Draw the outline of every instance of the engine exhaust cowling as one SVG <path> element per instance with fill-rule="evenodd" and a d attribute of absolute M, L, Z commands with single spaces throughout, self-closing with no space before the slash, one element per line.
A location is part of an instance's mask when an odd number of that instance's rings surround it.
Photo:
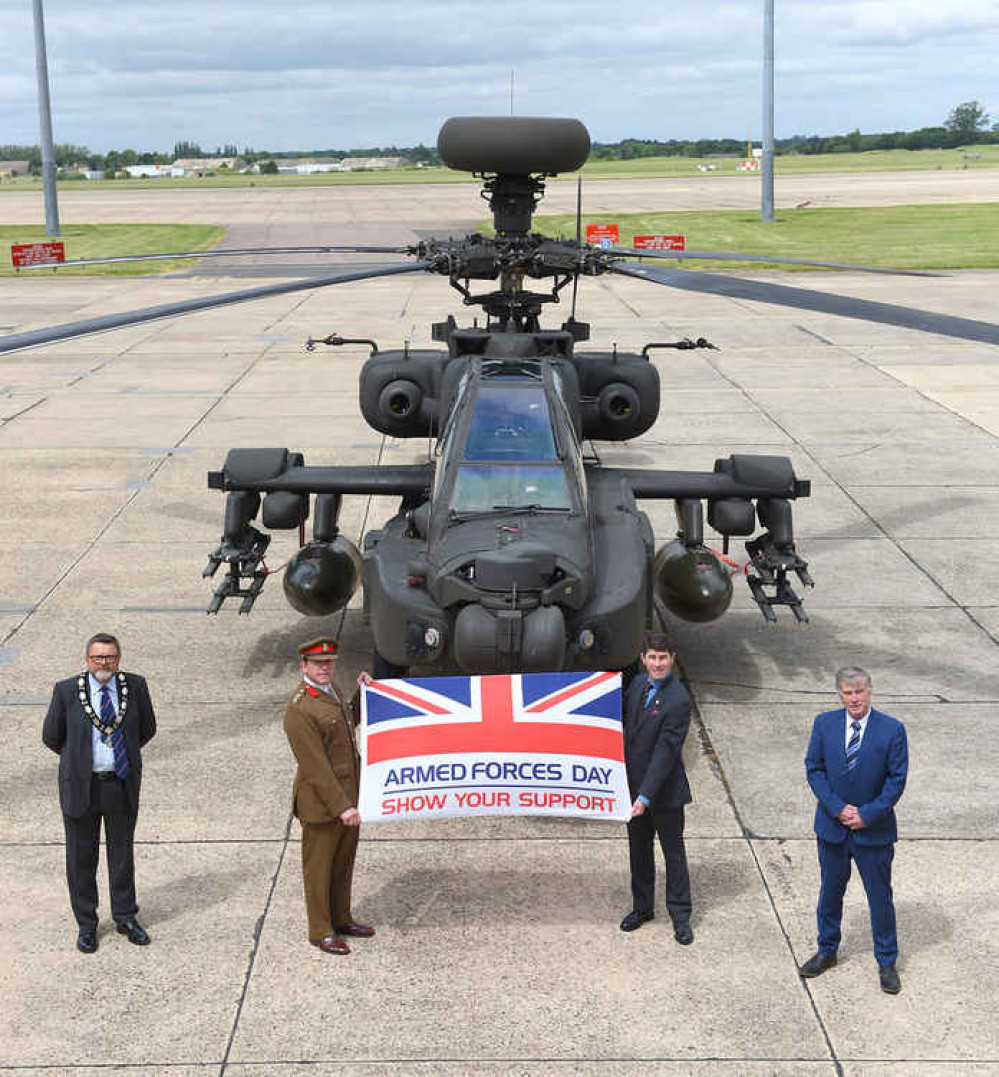
<path fill-rule="evenodd" d="M 300 613 L 310 616 L 321 616 L 336 612 L 346 606 L 356 589 L 361 576 L 361 557 L 354 543 L 339 534 L 332 542 L 311 542 L 298 551 L 289 562 L 284 575 L 283 586 L 287 600 Z"/>
<path fill-rule="evenodd" d="M 663 546 L 656 554 L 654 565 L 654 586 L 656 594 L 671 612 L 683 620 L 694 622 L 708 622 L 716 619 L 727 611 L 733 595 L 731 578 L 717 557 L 704 546 L 686 546 L 677 539 Z"/>

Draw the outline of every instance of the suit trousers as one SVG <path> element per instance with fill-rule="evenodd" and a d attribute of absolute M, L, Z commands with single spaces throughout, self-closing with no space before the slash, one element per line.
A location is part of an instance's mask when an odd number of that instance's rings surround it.
<path fill-rule="evenodd" d="M 302 823 L 302 864 L 309 937 L 314 942 L 334 932 L 336 928 L 352 920 L 351 907 L 351 886 L 355 857 L 359 836 L 359 826 L 346 826 L 339 821 L 326 823 Z"/>
<path fill-rule="evenodd" d="M 674 925 L 689 922 L 692 907 L 689 874 L 683 838 L 684 826 L 684 808 L 680 807 L 671 809 L 659 810 L 654 813 L 649 810 L 629 821 L 628 829 L 633 909 L 641 915 L 654 914 L 655 898 L 655 880 L 654 837 L 658 835 L 666 867 L 665 902 Z"/>
<path fill-rule="evenodd" d="M 851 831 L 843 843 L 833 843 L 817 838 L 821 881 L 817 912 L 819 950 L 825 953 L 836 952 L 840 943 L 843 899 L 851 873 L 851 860 L 855 862 L 866 892 L 870 915 L 875 957 L 880 966 L 894 963 L 898 955 L 896 922 L 891 881 L 891 870 L 894 854 L 894 844 L 872 845 L 859 844 Z"/>
<path fill-rule="evenodd" d="M 135 916 L 138 910 L 134 878 L 133 840 L 136 820 L 130 805 L 124 782 L 116 778 L 104 781 L 92 776 L 90 802 L 88 812 L 78 818 L 64 815 L 67 879 L 73 913 L 81 930 L 96 930 L 98 923 L 97 909 L 98 905 L 97 872 L 99 860 L 101 824 L 103 820 L 107 850 L 111 910 L 114 920 L 118 923 Z"/>

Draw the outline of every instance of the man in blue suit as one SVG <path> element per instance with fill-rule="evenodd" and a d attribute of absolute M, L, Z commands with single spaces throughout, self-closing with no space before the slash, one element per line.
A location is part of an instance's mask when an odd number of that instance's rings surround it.
<path fill-rule="evenodd" d="M 799 968 L 802 977 L 814 977 L 836 965 L 844 894 L 851 872 L 851 859 L 856 865 L 866 891 L 881 989 L 895 995 L 902 988 L 895 965 L 898 950 L 891 880 L 891 869 L 897 832 L 894 807 L 904 791 L 908 768 L 907 738 L 903 723 L 871 707 L 872 687 L 870 674 L 856 666 L 838 670 L 835 684 L 844 707 L 816 716 L 805 761 L 808 782 L 818 801 L 814 821 L 821 878 L 817 909 L 818 951 Z"/>

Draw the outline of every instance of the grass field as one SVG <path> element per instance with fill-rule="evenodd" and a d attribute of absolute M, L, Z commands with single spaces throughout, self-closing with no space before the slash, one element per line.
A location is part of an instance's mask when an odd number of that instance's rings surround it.
<path fill-rule="evenodd" d="M 423 183 L 473 182 L 471 175 L 444 168 L 411 168 L 396 170 L 287 176 L 244 175 L 219 172 L 212 176 L 175 179 L 143 179 L 104 181 L 62 181 L 59 188 L 102 189 L 137 189 L 233 187 L 315 187 Z M 838 172 L 985 169 L 999 169 L 999 145 L 979 145 L 965 148 L 912 151 L 900 150 L 818 155 L 786 155 L 775 158 L 776 175 L 787 175 Z M 658 157 L 623 161 L 591 161 L 581 170 L 587 180 L 728 175 L 744 176 L 748 181 L 759 180 L 752 173 L 736 173 L 737 158 Z M 18 178 L 0 183 L 0 200 L 5 190 L 41 189 L 41 180 L 32 178 Z M 713 172 L 701 172 L 697 166 L 716 166 Z"/>
<path fill-rule="evenodd" d="M 208 225 L 126 224 L 61 226 L 59 240 L 65 244 L 66 260 L 204 250 L 217 243 L 224 234 L 224 228 Z M 91 267 L 59 269 L 59 275 L 140 275 L 190 268 L 191 260 L 174 260 Z M 0 225 L 0 243 L 3 253 L 0 259 L 0 276 L 13 276 L 19 272 L 12 267 L 10 248 L 12 244 L 44 242 L 47 238 L 44 225 L 30 226 Z M 20 275 L 28 276 L 53 272 L 45 269 L 20 270 Z"/>
<path fill-rule="evenodd" d="M 630 246 L 634 234 L 684 234 L 688 249 L 743 252 L 908 269 L 999 268 L 999 203 L 903 206 L 868 208 L 813 208 L 778 211 L 775 223 L 762 224 L 758 211 L 683 212 L 656 214 L 622 214 L 597 218 L 584 216 L 583 223 L 618 223 L 621 246 Z M 535 229 L 547 235 L 575 236 L 575 218 L 571 215 L 534 217 Z M 746 267 L 745 261 L 687 263 L 702 268 Z"/>
<path fill-rule="evenodd" d="M 999 168 L 999 145 L 982 145 L 962 149 L 909 151 L 899 150 L 813 155 L 784 155 L 775 158 L 775 174 L 780 175 L 812 174 L 834 172 L 871 172 L 953 170 L 968 168 Z M 698 166 L 716 165 L 716 171 L 710 174 L 736 174 L 754 179 L 752 173 L 736 173 L 736 158 L 652 158 L 623 161 L 590 161 L 582 170 L 585 179 L 640 178 L 666 177 L 698 173 Z"/>
<path fill-rule="evenodd" d="M 689 212 L 583 217 L 583 223 L 618 223 L 622 246 L 630 246 L 633 234 L 683 233 L 688 248 L 816 259 L 837 262 L 910 269 L 999 268 L 999 203 L 858 208 L 807 208 L 780 211 L 772 224 L 762 224 L 756 211 Z M 69 226 L 61 230 L 68 260 L 138 254 L 207 249 L 223 238 L 224 229 L 205 225 L 110 224 Z M 59 270 L 60 275 L 138 275 L 190 269 L 191 261 L 167 260 Z M 16 272 L 10 264 L 9 244 L 45 241 L 44 226 L 0 226 L 0 241 L 4 252 L 0 275 L 9 277 Z M 576 229 L 573 215 L 541 216 L 534 217 L 535 230 L 548 235 L 574 237 Z M 735 261 L 686 264 L 708 268 L 743 268 L 753 263 Z M 24 276 L 52 272 L 44 269 L 21 271 Z M 485 233 L 491 232 L 491 221 L 481 221 L 479 227 Z"/>

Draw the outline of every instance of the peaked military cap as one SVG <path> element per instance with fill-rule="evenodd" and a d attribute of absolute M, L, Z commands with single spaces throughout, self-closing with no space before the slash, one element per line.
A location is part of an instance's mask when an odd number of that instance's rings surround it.
<path fill-rule="evenodd" d="M 302 644 L 298 649 L 301 657 L 308 660 L 321 660 L 325 658 L 332 659 L 337 656 L 338 648 L 338 642 L 334 637 L 319 637 Z"/>

